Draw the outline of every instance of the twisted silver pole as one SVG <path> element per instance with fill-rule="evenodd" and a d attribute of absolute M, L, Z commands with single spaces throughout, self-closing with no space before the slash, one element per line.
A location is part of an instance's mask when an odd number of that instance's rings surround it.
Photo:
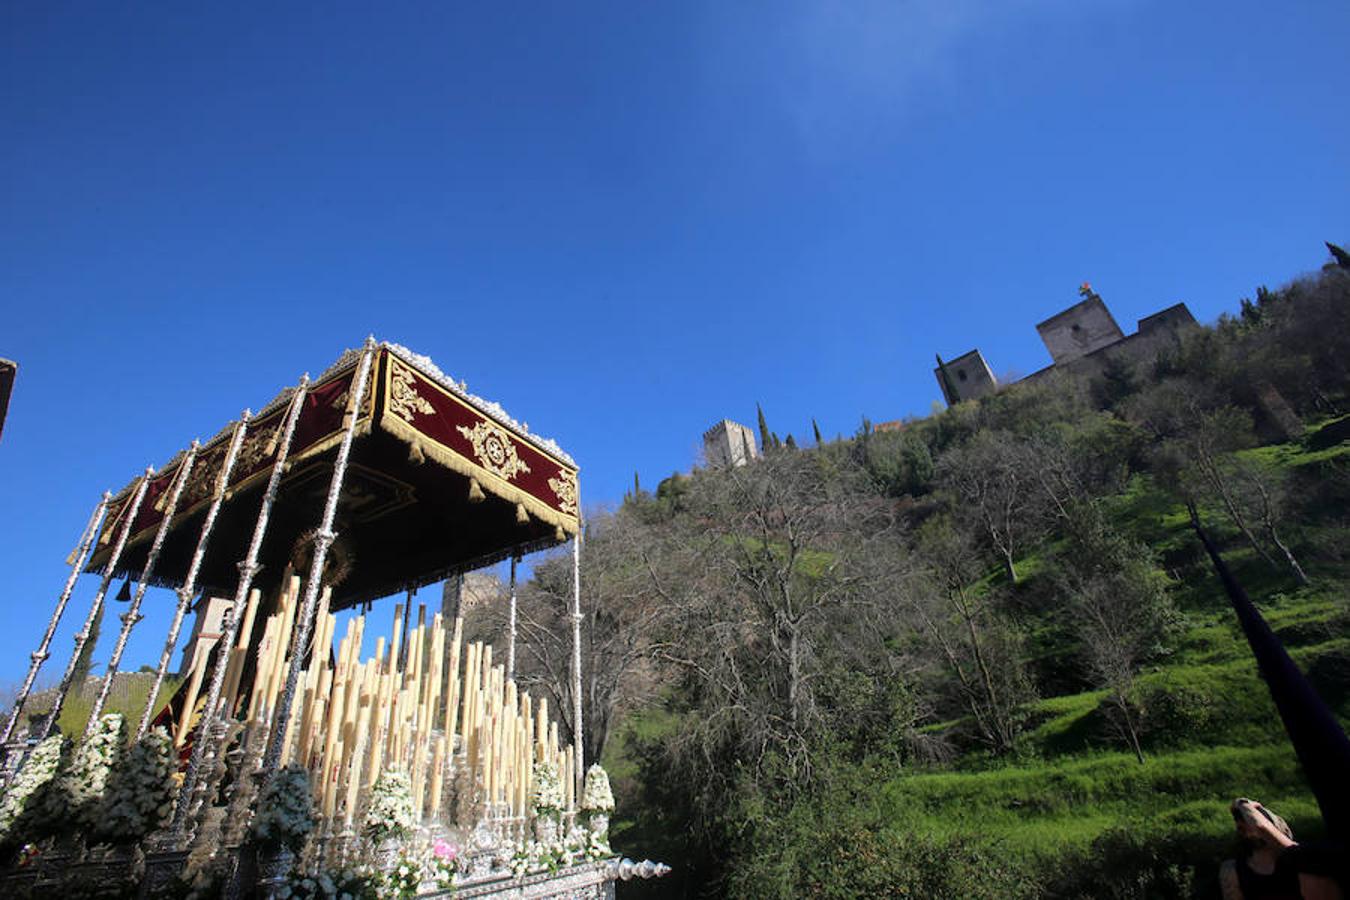
<path fill-rule="evenodd" d="M 136 734 L 138 741 L 148 729 L 157 705 L 156 701 L 168 669 L 188 607 L 195 592 L 196 581 L 209 541 L 250 417 L 250 412 L 245 410 L 236 426 L 221 470 L 217 477 L 216 490 L 200 531 L 199 538 L 184 581 L 177 592 L 178 600 L 174 616 L 167 634 L 166 641 Z"/>
<path fill-rule="evenodd" d="M 31 655 L 30 667 L 14 703 L 14 708 L 0 737 L 0 755 L 11 739 L 22 710 L 34 685 L 39 669 L 48 657 L 51 642 L 97 534 L 100 524 L 112 495 L 105 491 L 95 508 L 82 534 L 70 573 L 56 604 L 39 647 Z"/>
<path fill-rule="evenodd" d="M 194 439 L 174 479 L 171 494 L 138 580 L 135 594 L 128 608 L 121 616 L 122 626 L 108 663 L 106 675 L 103 680 L 87 721 L 84 735 L 87 739 L 94 731 L 120 666 L 120 662 L 132 629 L 141 619 L 139 610 L 153 574 L 166 537 L 171 528 L 182 493 L 192 470 L 200 444 Z"/>
<path fill-rule="evenodd" d="M 517 565 L 519 557 L 513 556 L 511 560 L 509 590 L 509 625 L 507 651 L 507 676 L 508 680 L 514 680 L 515 666 L 515 650 L 517 635 Z"/>
<path fill-rule="evenodd" d="M 176 804 L 170 828 L 171 834 L 181 835 L 187 820 L 207 749 L 211 743 L 216 717 L 225 713 L 219 707 L 230 649 L 234 646 L 244 604 L 258 569 L 257 558 L 266 534 L 281 477 L 284 473 L 295 429 L 309 385 L 309 377 L 305 374 L 297 387 L 290 403 L 283 432 L 263 495 L 249 547 L 244 558 L 238 565 L 240 576 L 231 610 L 224 622 L 223 632 L 218 641 L 217 660 L 199 722 L 192 752 Z M 251 415 L 247 409 L 243 418 L 248 419 Z"/>
<path fill-rule="evenodd" d="M 320 526 L 314 538 L 314 550 L 290 650 L 290 659 L 285 685 L 272 716 L 273 728 L 261 768 L 264 777 L 270 777 L 276 769 L 286 743 L 291 717 L 290 713 L 302 665 L 303 650 L 308 645 L 316 616 L 321 577 L 328 550 L 336 536 L 332 529 L 349 459 L 351 449 L 377 346 L 373 337 L 368 337 L 350 396 L 350 406 L 347 412 L 343 436 L 336 455 L 327 498 Z"/>
<path fill-rule="evenodd" d="M 573 573 L 574 589 L 572 615 L 572 661 L 574 770 L 575 790 L 574 796 L 578 805 L 582 795 L 584 776 L 584 754 L 582 709 L 581 624 L 583 617 L 580 605 L 580 547 L 582 532 L 579 497 L 578 495 L 578 529 L 573 541 Z"/>
<path fill-rule="evenodd" d="M 148 467 L 140 478 L 131 502 L 124 509 L 125 518 L 119 530 L 115 545 L 107 563 L 105 572 L 81 631 L 75 637 L 75 647 L 60 684 L 50 712 L 38 730 L 37 739 L 42 740 L 48 736 L 59 717 L 67 694 L 71 687 L 78 663 L 96 620 L 102 609 L 106 595 L 144 498 L 154 471 L 152 467 Z"/>

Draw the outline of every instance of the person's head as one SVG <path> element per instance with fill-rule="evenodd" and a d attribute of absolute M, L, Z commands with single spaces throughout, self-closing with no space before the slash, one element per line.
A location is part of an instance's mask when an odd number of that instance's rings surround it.
<path fill-rule="evenodd" d="M 1238 835 L 1250 846 L 1259 846 L 1271 843 L 1271 831 L 1276 831 L 1292 841 L 1292 832 L 1286 821 L 1256 801 L 1245 798 L 1238 798 L 1229 806 Z"/>

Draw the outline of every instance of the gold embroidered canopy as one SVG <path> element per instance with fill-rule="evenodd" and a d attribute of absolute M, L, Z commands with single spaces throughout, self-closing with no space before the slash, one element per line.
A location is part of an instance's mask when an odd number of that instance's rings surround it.
<path fill-rule="evenodd" d="M 578 468 L 555 443 L 532 435 L 495 404 L 474 396 L 442 374 L 432 361 L 393 343 L 379 344 L 371 386 L 359 409 L 351 409 L 350 391 L 361 352 L 351 350 L 307 388 L 261 555 L 257 587 L 274 589 L 288 563 L 303 564 L 309 537 L 322 508 L 346 414 L 357 416 L 355 438 L 334 529 L 339 534 L 326 572 L 333 583 L 332 609 L 346 607 L 565 541 L 578 527 Z M 228 593 L 238 579 L 236 563 L 243 558 L 295 390 L 284 392 L 247 423 L 198 581 L 206 591 Z M 234 432 L 231 426 L 201 447 L 192 462 L 152 577 L 155 583 L 176 588 L 184 582 L 202 521 L 218 488 Z M 115 571 L 119 575 L 140 573 L 187 457 L 182 453 L 152 475 Z M 135 482 L 113 498 L 88 570 L 103 572 L 136 493 Z"/>

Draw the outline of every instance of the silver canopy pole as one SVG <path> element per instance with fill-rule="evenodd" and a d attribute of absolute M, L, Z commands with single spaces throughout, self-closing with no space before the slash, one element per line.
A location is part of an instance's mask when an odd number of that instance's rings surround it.
<path fill-rule="evenodd" d="M 295 429 L 309 386 L 309 376 L 304 375 L 292 396 L 283 433 L 278 445 L 246 555 L 238 564 L 240 576 L 231 610 L 225 621 L 222 635 L 218 640 L 217 660 L 200 718 L 192 752 L 176 804 L 170 830 L 171 835 L 181 836 L 185 827 L 200 776 L 201 769 L 216 720 L 225 711 L 218 709 L 223 688 L 229 653 L 235 642 L 245 602 L 258 568 L 257 559 L 267 531 L 280 480 L 285 470 Z"/>
<path fill-rule="evenodd" d="M 110 492 L 104 492 L 89 520 L 81 537 L 68 578 L 56 604 L 39 647 L 32 653 L 29 669 L 15 701 L 13 711 L 0 738 L 0 753 L 11 739 L 20 715 L 35 682 L 39 669 L 50 655 L 49 650 L 51 642 L 85 562 L 97 536 L 99 527 L 111 497 Z"/>
<path fill-rule="evenodd" d="M 165 539 L 172 526 L 182 493 L 193 468 L 200 443 L 194 439 L 173 481 L 172 491 L 139 578 L 136 592 L 127 610 L 121 616 L 122 626 L 107 666 L 107 672 L 91 710 L 84 734 L 87 739 L 94 731 L 116 676 L 131 630 L 140 620 L 139 610 L 155 568 Z"/>
<path fill-rule="evenodd" d="M 94 625 L 102 609 L 106 594 L 140 508 L 154 471 L 152 466 L 147 468 L 137 484 L 133 498 L 123 510 L 125 518 L 119 530 L 115 545 L 107 563 L 105 573 L 82 629 L 75 637 L 75 647 L 60 684 L 50 712 L 38 730 L 36 737 L 40 740 L 48 736 L 58 719 L 67 694 L 71 687 L 78 663 Z"/>
<path fill-rule="evenodd" d="M 368 336 L 352 390 L 342 439 L 338 449 L 321 523 L 313 539 L 314 550 L 290 650 L 290 662 L 284 688 L 272 715 L 273 731 L 260 769 L 265 777 L 270 777 L 277 767 L 288 735 L 291 708 L 303 661 L 303 651 L 309 642 L 316 614 L 323 568 L 328 550 L 336 536 L 332 529 L 345 476 L 351 449 L 377 346 L 373 337 Z"/>
<path fill-rule="evenodd" d="M 198 541 L 183 584 L 178 590 L 178 603 L 167 635 L 166 641 L 136 734 L 138 740 L 148 729 L 157 705 L 156 701 L 168 669 L 188 607 L 195 592 L 196 581 L 232 472 L 250 417 L 249 411 L 245 410 L 235 428 L 221 471 L 217 477 L 216 490 L 200 531 Z"/>

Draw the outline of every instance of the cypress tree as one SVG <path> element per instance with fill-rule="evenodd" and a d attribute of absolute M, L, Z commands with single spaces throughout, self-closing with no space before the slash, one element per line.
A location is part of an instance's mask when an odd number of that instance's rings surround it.
<path fill-rule="evenodd" d="M 639 474 L 637 470 L 634 471 L 634 483 L 633 494 L 635 498 L 641 497 L 642 491 L 640 484 Z"/>
<path fill-rule="evenodd" d="M 101 624 L 106 608 L 106 603 L 101 605 L 99 611 L 90 627 L 89 633 L 73 670 L 71 686 L 74 691 L 81 692 L 86 681 L 92 669 L 93 654 L 101 629 Z"/>
<path fill-rule="evenodd" d="M 793 436 L 790 432 L 786 439 L 785 443 L 785 447 L 790 450 L 797 450 L 797 445 Z"/>
<path fill-rule="evenodd" d="M 939 355 L 935 354 L 940 383 L 944 397 L 949 406 L 958 402 L 959 397 L 945 364 Z"/>
<path fill-rule="evenodd" d="M 778 449 L 783 445 L 776 433 L 770 432 L 771 445 L 774 449 Z"/>
<path fill-rule="evenodd" d="M 816 420 L 812 417 L 812 425 L 815 442 L 818 447 L 824 444 L 821 433 Z"/>
<path fill-rule="evenodd" d="M 1350 253 L 1337 245 L 1330 242 L 1324 242 L 1339 267 L 1345 269 L 1350 269 Z"/>
<path fill-rule="evenodd" d="M 760 404 L 757 401 L 758 426 L 760 437 L 760 442 L 762 450 L 766 451 L 771 448 L 771 434 L 768 428 L 765 415 Z"/>

